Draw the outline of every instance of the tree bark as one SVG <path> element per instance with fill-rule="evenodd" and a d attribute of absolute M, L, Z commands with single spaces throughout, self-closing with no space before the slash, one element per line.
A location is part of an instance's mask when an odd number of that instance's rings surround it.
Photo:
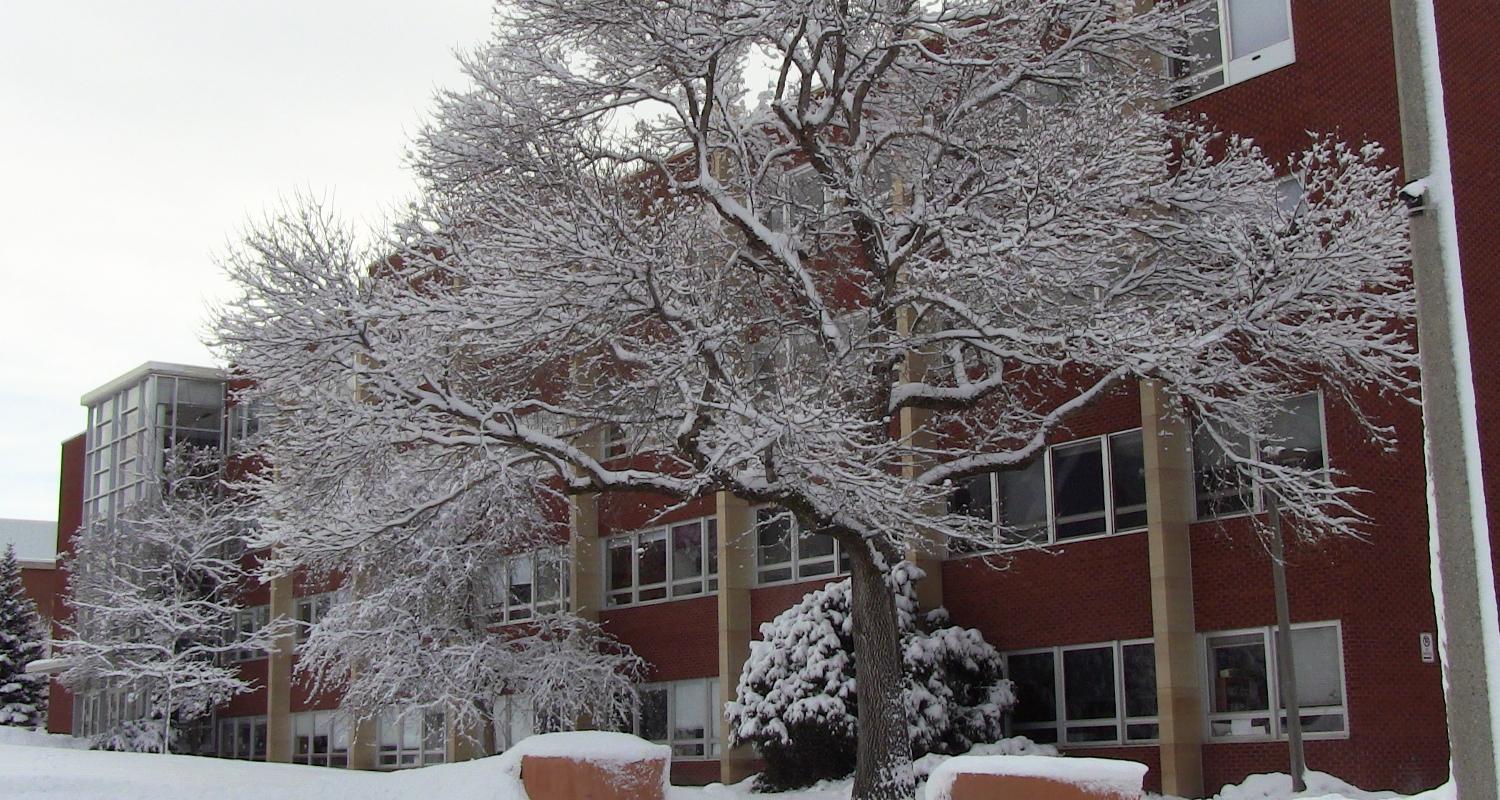
<path fill-rule="evenodd" d="M 911 800 L 915 786 L 903 692 L 904 679 L 900 646 L 900 634 L 893 595 L 867 544 L 849 548 L 851 573 L 851 606 L 854 630 L 858 741 L 856 767 L 851 795 L 852 800 Z"/>

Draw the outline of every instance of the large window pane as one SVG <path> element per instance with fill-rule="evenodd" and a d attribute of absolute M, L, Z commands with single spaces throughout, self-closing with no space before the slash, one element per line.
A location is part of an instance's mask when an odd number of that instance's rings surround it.
<path fill-rule="evenodd" d="M 673 724 L 672 736 L 675 743 L 684 740 L 703 740 L 707 738 L 709 713 L 706 682 L 694 680 L 674 683 L 672 705 Z M 674 748 L 674 754 L 682 756 L 704 756 L 704 744 L 700 742 L 686 744 L 677 744 Z"/>
<path fill-rule="evenodd" d="M 1231 58 L 1236 60 L 1292 38 L 1285 0 L 1227 0 L 1230 36 Z"/>
<path fill-rule="evenodd" d="M 1257 711 L 1269 709 L 1269 698 L 1267 674 L 1267 660 L 1263 636 L 1257 633 L 1211 637 L 1208 641 L 1208 653 L 1210 672 L 1210 710 L 1216 713 Z"/>
<path fill-rule="evenodd" d="M 1007 657 L 1007 673 L 1016 686 L 1017 703 L 1012 713 L 1012 721 L 1019 726 L 1038 723 L 1055 722 L 1057 718 L 1055 669 L 1053 654 L 1049 652 L 1011 655 Z"/>
<path fill-rule="evenodd" d="M 760 509 L 757 513 L 757 561 L 759 569 L 758 578 L 760 582 L 772 582 L 791 578 L 791 520 L 789 514 L 771 509 Z"/>
<path fill-rule="evenodd" d="M 1067 739 L 1074 742 L 1109 741 L 1119 738 L 1117 726 L 1113 721 L 1117 715 L 1115 685 L 1114 648 L 1106 647 L 1066 650 L 1062 654 L 1064 669 L 1063 681 L 1065 689 L 1064 702 L 1067 725 Z M 1076 725 L 1071 723 L 1089 720 L 1111 720 L 1109 725 Z"/>
<path fill-rule="evenodd" d="M 678 596 L 702 593 L 703 558 L 704 554 L 701 522 L 695 522 L 673 526 L 671 530 L 672 544 L 672 573 L 674 585 L 673 594 Z"/>
<path fill-rule="evenodd" d="M 533 597 L 533 578 L 532 559 L 530 555 L 518 555 L 510 558 L 508 564 L 508 604 L 511 618 L 518 619 L 530 617 L 530 607 Z"/>
<path fill-rule="evenodd" d="M 832 574 L 835 570 L 834 555 L 835 543 L 831 536 L 820 534 L 809 534 L 798 537 L 798 578 L 804 578 Z"/>
<path fill-rule="evenodd" d="M 632 568 L 634 555 L 631 537 L 626 536 L 610 539 L 608 544 L 607 559 L 609 598 L 611 604 L 627 603 L 631 601 L 631 590 L 633 582 Z"/>
<path fill-rule="evenodd" d="M 1158 714 L 1154 643 L 1139 643 L 1123 645 L 1122 650 L 1125 714 L 1129 717 L 1152 717 Z"/>
<path fill-rule="evenodd" d="M 1047 537 L 1047 514 L 1045 464 L 1041 457 L 1024 466 L 1006 470 L 997 474 L 998 494 L 998 520 L 1004 528 L 1001 534 L 1006 543 L 1045 542 Z"/>
<path fill-rule="evenodd" d="M 975 517 L 979 519 L 994 520 L 994 501 L 992 487 L 992 475 L 984 474 L 970 477 L 958 482 L 949 498 L 949 513 Z"/>
<path fill-rule="evenodd" d="M 1056 448 L 1053 453 L 1053 490 L 1057 540 L 1102 533 L 1107 531 L 1104 484 L 1102 443 L 1096 439 L 1088 442 Z"/>
<path fill-rule="evenodd" d="M 1292 629 L 1291 634 L 1298 700 L 1300 707 L 1335 706 L 1342 705 L 1344 701 L 1339 656 L 1338 628 L 1332 626 Z"/>
<path fill-rule="evenodd" d="M 642 601 L 660 599 L 666 597 L 667 563 L 667 545 L 665 532 L 656 532 L 640 536 L 640 542 L 637 552 L 637 577 L 640 587 L 637 598 Z"/>
<path fill-rule="evenodd" d="M 1137 430 L 1110 436 L 1111 482 L 1115 530 L 1122 531 L 1143 527 L 1147 524 L 1144 450 L 1142 431 Z"/>
<path fill-rule="evenodd" d="M 1313 393 L 1299 396 L 1287 402 L 1273 420 L 1271 432 L 1264 445 L 1268 460 L 1309 470 L 1320 470 L 1325 467 L 1319 394 Z"/>
<path fill-rule="evenodd" d="M 1194 431 L 1193 444 L 1197 514 L 1200 519 L 1246 511 L 1253 506 L 1253 493 L 1250 483 L 1215 439 L 1207 427 L 1200 424 Z M 1241 440 L 1235 445 L 1249 453 L 1249 440 Z"/>

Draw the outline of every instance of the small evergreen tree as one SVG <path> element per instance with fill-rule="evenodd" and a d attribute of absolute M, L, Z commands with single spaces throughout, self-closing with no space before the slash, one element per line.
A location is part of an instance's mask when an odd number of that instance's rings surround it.
<path fill-rule="evenodd" d="M 40 619 L 34 604 L 24 591 L 19 564 L 12 545 L 7 547 L 0 565 L 0 725 L 35 728 L 43 724 L 46 706 L 46 680 L 44 676 L 26 674 L 25 665 L 44 656 L 44 638 Z"/>
<path fill-rule="evenodd" d="M 846 579 L 805 595 L 802 601 L 761 627 L 761 640 L 752 643 L 733 701 L 725 706 L 734 744 L 753 743 L 767 763 L 757 782 L 756 790 L 777 791 L 848 776 L 855 768 L 857 708 L 852 614 L 850 610 L 850 581 Z M 1014 705 L 1013 685 L 1003 677 L 1002 658 L 978 631 L 950 625 L 942 608 L 919 616 L 914 588 L 923 571 L 904 562 L 889 574 L 900 626 L 905 682 L 903 690 L 913 758 L 930 753 L 961 754 L 976 744 L 1001 738 L 1003 713 Z"/>

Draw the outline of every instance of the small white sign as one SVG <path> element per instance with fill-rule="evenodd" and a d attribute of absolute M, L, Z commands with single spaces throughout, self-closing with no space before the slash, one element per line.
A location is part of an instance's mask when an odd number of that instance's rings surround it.
<path fill-rule="evenodd" d="M 1427 632 L 1423 632 L 1419 635 L 1421 655 L 1423 663 L 1436 663 L 1436 650 L 1434 634 Z"/>

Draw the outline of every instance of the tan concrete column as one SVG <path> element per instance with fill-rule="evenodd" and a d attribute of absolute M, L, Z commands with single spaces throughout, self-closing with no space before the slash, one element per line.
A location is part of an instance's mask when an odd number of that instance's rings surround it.
<path fill-rule="evenodd" d="M 378 766 L 378 727 L 376 717 L 372 716 L 367 718 L 351 721 L 351 732 L 348 756 L 348 769 L 375 770 Z"/>
<path fill-rule="evenodd" d="M 276 640 L 275 648 L 268 657 L 267 679 L 267 760 L 271 762 L 287 763 L 291 762 L 293 738 L 290 705 L 292 658 L 296 642 L 295 631 L 289 628 L 287 633 Z M 290 574 L 272 579 L 270 583 L 270 621 L 275 624 L 294 619 L 294 582 Z"/>
<path fill-rule="evenodd" d="M 1193 513 L 1193 490 L 1190 428 L 1174 397 L 1159 385 L 1148 381 L 1140 385 L 1148 525 L 1147 533 L 1149 552 L 1163 790 L 1165 794 L 1190 797 L 1202 796 L 1203 692 L 1197 654 L 1189 531 Z"/>
<path fill-rule="evenodd" d="M 604 558 L 599 538 L 598 509 L 598 494 L 575 495 L 570 501 L 570 518 L 569 609 L 581 617 L 597 623 L 604 596 Z"/>
<path fill-rule="evenodd" d="M 446 747 L 445 760 L 449 763 L 471 760 L 485 757 L 495 752 L 494 726 L 486 722 L 482 722 L 466 729 L 456 724 L 450 715 L 447 724 Z"/>
<path fill-rule="evenodd" d="M 722 491 L 717 496 L 716 522 L 718 531 L 717 556 L 719 573 L 718 584 L 718 639 L 720 696 L 726 702 L 734 697 L 740 674 L 748 654 L 753 632 L 751 628 L 751 590 L 754 582 L 755 540 L 754 515 L 748 502 Z M 721 712 L 718 718 L 719 729 L 721 781 L 726 784 L 738 783 L 753 773 L 755 754 L 751 746 L 729 747 L 729 726 Z"/>
<path fill-rule="evenodd" d="M 946 554 L 946 541 L 934 531 L 923 531 L 923 535 L 907 552 L 907 558 L 924 571 L 925 577 L 916 585 L 918 608 L 925 611 L 943 606 L 942 564 Z M 933 437 L 928 425 L 933 413 L 925 409 L 903 408 L 899 414 L 899 433 L 908 450 L 902 465 L 902 476 L 908 480 L 913 480 L 931 465 L 931 460 L 917 451 L 927 451 Z M 927 353 L 909 352 L 904 359 L 902 369 L 903 380 L 913 381 L 921 379 L 929 369 L 932 359 Z M 913 311 L 904 308 L 898 318 L 898 328 L 903 334 L 910 333 L 913 322 Z M 941 514 L 942 508 L 934 508 L 932 512 Z"/>

